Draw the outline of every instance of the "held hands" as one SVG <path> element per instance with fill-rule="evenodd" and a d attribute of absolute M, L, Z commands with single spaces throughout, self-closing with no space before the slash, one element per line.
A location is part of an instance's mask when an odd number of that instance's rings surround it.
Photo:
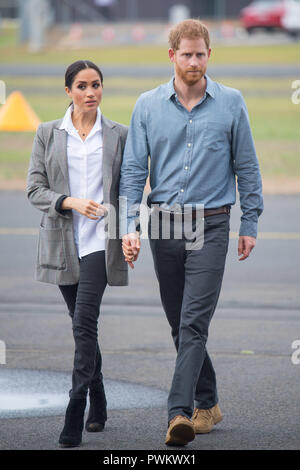
<path fill-rule="evenodd" d="M 107 215 L 107 209 L 103 205 L 96 202 L 92 200 L 79 198 L 68 197 L 63 200 L 62 205 L 62 209 L 74 209 L 79 213 L 93 220 L 98 220 L 98 218 Z"/>
<path fill-rule="evenodd" d="M 250 254 L 256 243 L 256 238 L 249 236 L 241 236 L 239 237 L 238 248 L 238 256 L 240 256 L 239 261 L 245 260 Z"/>
<path fill-rule="evenodd" d="M 129 233 L 122 237 L 122 247 L 125 260 L 132 269 L 134 269 L 134 265 L 133 263 L 137 260 L 140 250 L 140 240 L 139 235 L 137 232 Z"/>

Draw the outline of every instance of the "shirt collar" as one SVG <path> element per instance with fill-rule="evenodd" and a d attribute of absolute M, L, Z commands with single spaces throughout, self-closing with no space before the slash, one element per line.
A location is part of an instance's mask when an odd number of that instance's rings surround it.
<path fill-rule="evenodd" d="M 206 92 L 213 98 L 215 99 L 215 84 L 213 80 L 207 75 L 205 75 L 207 82 Z"/>
<path fill-rule="evenodd" d="M 207 85 L 206 88 L 206 93 L 207 93 L 213 98 L 215 98 L 215 87 L 214 82 L 206 73 L 205 76 Z M 174 88 L 174 77 L 175 79 L 174 75 L 171 80 L 167 83 L 166 88 L 166 99 L 169 100 L 172 96 L 176 95 L 176 92 Z"/>
<path fill-rule="evenodd" d="M 67 131 L 68 132 L 72 132 L 77 134 L 77 132 L 74 126 L 71 115 L 74 109 L 74 105 L 70 105 L 67 110 L 60 126 L 59 129 L 63 129 Z M 97 131 L 101 131 L 102 127 L 101 118 L 101 112 L 99 106 L 97 109 L 97 114 L 95 123 L 89 135 L 93 134 Z"/>

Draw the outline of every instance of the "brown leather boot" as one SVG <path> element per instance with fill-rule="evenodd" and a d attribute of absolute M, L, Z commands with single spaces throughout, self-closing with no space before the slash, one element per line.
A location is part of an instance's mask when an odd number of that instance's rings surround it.
<path fill-rule="evenodd" d="M 194 426 L 191 420 L 184 416 L 177 415 L 170 421 L 168 429 L 166 436 L 165 445 L 181 446 L 185 445 L 190 441 L 194 440 L 195 436 Z"/>
<path fill-rule="evenodd" d="M 196 434 L 208 433 L 212 430 L 213 426 L 220 422 L 223 418 L 220 408 L 217 403 L 215 406 L 209 409 L 201 409 L 195 408 L 192 418 L 192 422 L 193 422 Z"/>

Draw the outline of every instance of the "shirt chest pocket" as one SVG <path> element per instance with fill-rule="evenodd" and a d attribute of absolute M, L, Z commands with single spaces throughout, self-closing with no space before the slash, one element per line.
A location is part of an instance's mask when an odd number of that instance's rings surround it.
<path fill-rule="evenodd" d="M 203 139 L 202 143 L 204 148 L 210 151 L 218 151 L 230 148 L 231 134 L 230 127 L 227 123 L 218 121 L 206 121 L 204 128 Z"/>

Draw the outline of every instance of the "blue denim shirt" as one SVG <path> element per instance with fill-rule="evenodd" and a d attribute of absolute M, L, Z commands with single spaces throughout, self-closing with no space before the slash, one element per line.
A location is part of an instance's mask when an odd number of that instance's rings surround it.
<path fill-rule="evenodd" d="M 149 203 L 165 203 L 170 206 L 187 204 L 192 205 L 203 204 L 205 209 L 236 204 L 236 176 L 242 213 L 241 220 L 240 235 L 257 236 L 257 220 L 263 209 L 262 185 L 259 166 L 249 123 L 248 113 L 243 97 L 238 90 L 224 86 L 212 80 L 206 75 L 207 84 L 205 95 L 190 112 L 179 102 L 173 84 L 174 77 L 166 84 L 142 94 L 137 101 L 133 112 L 121 167 L 120 196 L 126 196 L 128 207 L 137 206 L 142 200 L 144 187 L 149 169 L 151 192 L 148 198 Z M 121 231 L 123 235 L 134 230 L 133 226 L 134 214 L 127 215 L 127 229 Z"/>

